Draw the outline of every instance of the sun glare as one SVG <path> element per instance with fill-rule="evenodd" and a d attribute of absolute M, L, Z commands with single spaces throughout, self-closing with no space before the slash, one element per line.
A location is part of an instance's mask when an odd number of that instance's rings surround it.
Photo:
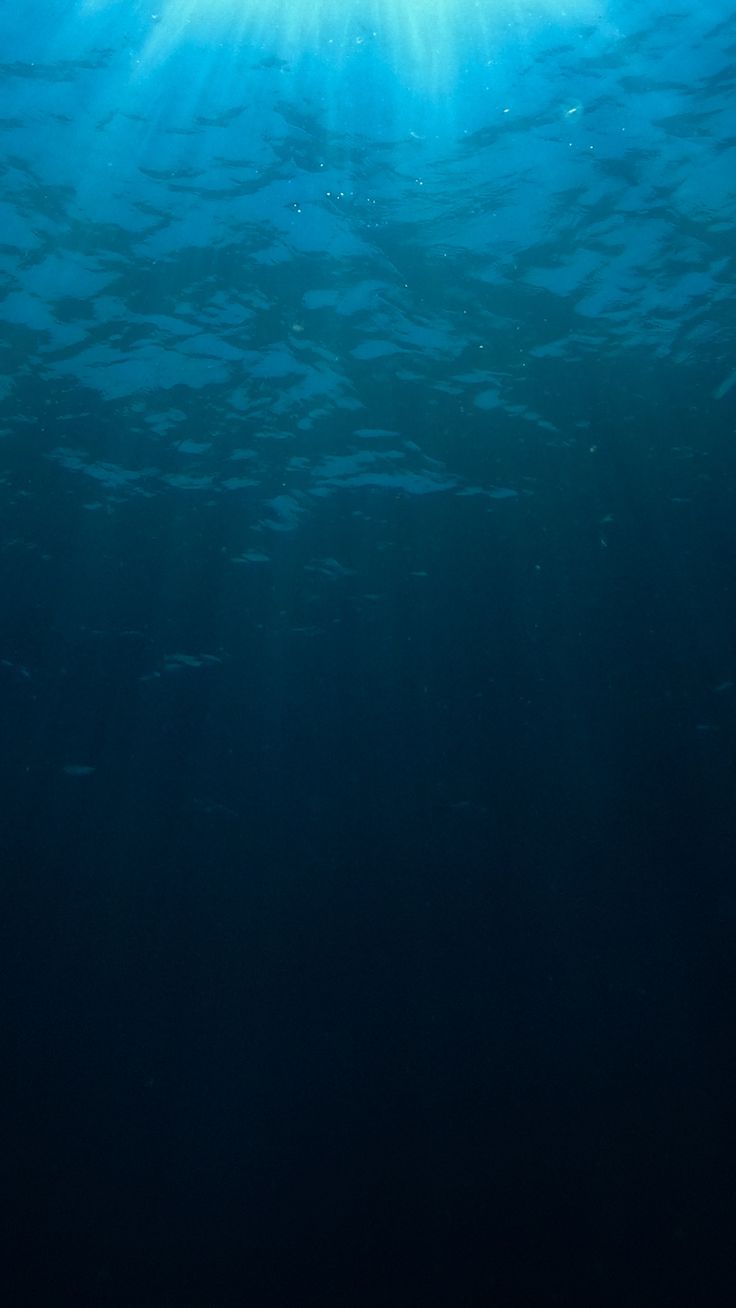
<path fill-rule="evenodd" d="M 541 26 L 596 22 L 603 0 L 160 0 L 151 2 L 150 30 L 142 62 L 148 69 L 165 61 L 183 43 L 217 46 L 243 44 L 259 48 L 265 57 L 293 61 L 316 57 L 337 66 L 351 61 L 366 48 L 406 79 L 440 86 L 452 78 L 464 59 L 492 58 L 497 45 L 510 37 L 522 40 Z M 97 10 L 118 0 L 81 0 L 87 10 Z"/>

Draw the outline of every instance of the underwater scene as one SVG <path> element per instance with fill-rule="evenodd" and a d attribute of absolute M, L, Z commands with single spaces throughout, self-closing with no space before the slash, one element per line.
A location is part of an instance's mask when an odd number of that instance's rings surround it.
<path fill-rule="evenodd" d="M 283 0 L 6 0 L 0 9 L 0 847 L 8 1259 L 2 1297 L 8 1308 L 431 1308 L 719 1308 L 732 1300 L 734 1010 L 736 943 L 736 13 L 721 0 Z"/>

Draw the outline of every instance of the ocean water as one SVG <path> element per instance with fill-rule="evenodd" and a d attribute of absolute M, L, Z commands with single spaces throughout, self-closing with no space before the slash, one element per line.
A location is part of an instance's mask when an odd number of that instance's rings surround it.
<path fill-rule="evenodd" d="M 736 802 L 736 18 L 725 1 L 541 0 L 290 0 L 7 0 L 0 12 L 0 765 L 6 1235 L 4 1305 L 140 1308 L 514 1307 L 716 1308 L 730 1302 Z"/>

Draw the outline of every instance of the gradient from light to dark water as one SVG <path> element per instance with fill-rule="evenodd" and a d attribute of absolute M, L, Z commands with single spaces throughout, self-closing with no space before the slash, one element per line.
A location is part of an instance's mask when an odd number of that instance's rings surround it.
<path fill-rule="evenodd" d="M 497 9 L 473 32 L 442 9 L 358 15 L 278 26 L 190 6 L 30 4 L 0 14 L 2 186 L 0 197 L 0 586 L 1 858 L 7 1259 L 2 1303 L 54 1308 L 342 1306 L 720 1308 L 732 1286 L 736 687 L 736 337 L 735 327 L 736 25 L 722 2 L 675 10 L 658 2 Z"/>

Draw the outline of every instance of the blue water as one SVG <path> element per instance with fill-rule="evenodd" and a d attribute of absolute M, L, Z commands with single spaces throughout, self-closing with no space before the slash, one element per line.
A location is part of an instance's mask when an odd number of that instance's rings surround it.
<path fill-rule="evenodd" d="M 736 19 L 724 0 L 677 8 L 658 0 L 396 0 L 208 0 L 29 0 L 0 10 L 0 614 L 0 765 L 6 1160 L 13 1246 L 2 1302 L 43 1308 L 274 1305 L 714 1308 L 730 1302 L 736 799 L 736 311 Z"/>

